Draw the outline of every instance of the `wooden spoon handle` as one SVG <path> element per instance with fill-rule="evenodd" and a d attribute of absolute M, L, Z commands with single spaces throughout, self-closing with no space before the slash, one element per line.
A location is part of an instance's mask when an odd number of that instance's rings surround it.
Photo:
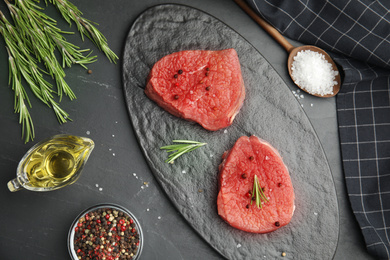
<path fill-rule="evenodd" d="M 278 31 L 258 15 L 246 4 L 245 0 L 234 0 L 244 11 L 262 27 L 268 34 L 272 37 L 289 53 L 294 49 L 294 46 L 287 41 Z"/>

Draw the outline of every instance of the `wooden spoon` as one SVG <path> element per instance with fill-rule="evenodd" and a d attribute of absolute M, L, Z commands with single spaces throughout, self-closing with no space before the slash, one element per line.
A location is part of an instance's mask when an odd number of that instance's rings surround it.
<path fill-rule="evenodd" d="M 273 27 L 259 16 L 246 4 L 245 0 L 233 0 L 253 19 L 271 36 L 289 53 L 287 64 L 289 74 L 295 84 L 295 80 L 292 76 L 292 64 L 297 53 L 301 51 L 308 50 L 314 51 L 324 55 L 325 59 L 332 65 L 332 70 L 339 72 L 336 65 L 330 56 L 323 50 L 317 47 L 308 45 L 297 47 L 295 47 L 291 44 Z M 308 91 L 296 84 L 298 87 L 309 94 L 319 97 L 333 97 L 339 92 L 341 84 L 340 73 L 335 77 L 337 84 L 333 86 L 333 94 L 322 95 L 310 93 Z"/>

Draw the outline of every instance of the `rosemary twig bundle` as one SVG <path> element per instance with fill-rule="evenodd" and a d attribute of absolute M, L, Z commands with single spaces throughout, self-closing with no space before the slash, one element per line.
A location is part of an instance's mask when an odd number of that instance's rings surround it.
<path fill-rule="evenodd" d="M 58 106 L 58 103 L 53 98 L 51 84 L 45 80 L 35 60 L 21 43 L 22 41 L 21 36 L 18 32 L 5 17 L 3 13 L 0 10 L 0 32 L 4 37 L 7 47 L 6 47 L 9 58 L 9 83 L 12 87 L 15 93 L 15 105 L 14 109 L 16 113 L 19 113 L 19 123 L 22 124 L 22 137 L 25 136 L 25 143 L 34 138 L 34 129 L 32 119 L 27 106 L 24 101 L 25 99 L 30 107 L 31 106 L 29 99 L 21 83 L 21 77 L 23 77 L 29 85 L 34 95 L 47 105 L 54 108 L 54 111 L 59 121 L 62 123 L 66 122 L 68 114 Z"/>
<path fill-rule="evenodd" d="M 171 141 L 178 144 L 175 144 L 161 147 L 160 149 L 165 150 L 167 150 L 168 153 L 173 152 L 175 153 L 170 154 L 167 160 L 164 161 L 167 163 L 174 163 L 174 159 L 175 160 L 179 157 L 184 154 L 192 151 L 198 148 L 207 144 L 208 143 L 203 143 L 195 141 L 183 140 L 175 140 Z"/>
<path fill-rule="evenodd" d="M 12 18 L 13 24 L 6 18 L 4 14 L 0 11 L 0 33 L 4 38 L 9 61 L 9 82 L 15 94 L 14 107 L 15 113 L 19 113 L 19 122 L 22 127 L 22 136 L 26 142 L 33 140 L 35 135 L 33 121 L 28 109 L 31 105 L 29 98 L 23 86 L 22 79 L 28 84 L 33 94 L 40 100 L 48 106 L 52 108 L 59 122 L 64 123 L 70 120 L 68 113 L 61 109 L 58 102 L 54 99 L 53 94 L 57 93 L 60 102 L 64 93 L 71 99 L 77 98 L 66 82 L 64 68 L 72 65 L 77 64 L 87 69 L 86 65 L 96 61 L 96 56 L 90 56 L 92 52 L 88 49 L 82 50 L 77 46 L 67 41 L 63 34 L 73 33 L 63 31 L 56 26 L 56 21 L 42 12 L 43 8 L 39 6 L 32 0 L 8 0 L 4 0 Z M 110 61 L 116 61 L 117 57 L 108 47 L 107 42 L 103 35 L 94 27 L 93 31 L 99 38 L 92 40 L 105 54 L 109 56 Z M 77 8 L 68 1 L 60 0 L 50 0 L 50 2 L 56 5 L 65 3 L 77 11 Z M 45 79 L 45 75 L 51 76 L 54 80 L 57 87 L 57 91 L 53 91 L 53 86 Z M 56 49 L 62 57 L 62 64 L 57 60 L 56 53 Z M 70 10 L 64 10 L 60 12 L 69 23 L 64 14 L 71 14 Z M 82 20 L 80 10 L 75 17 Z M 44 69 L 38 63 L 42 63 Z M 80 32 L 83 39 L 83 33 Z"/>
<path fill-rule="evenodd" d="M 77 97 L 75 95 L 64 79 L 65 75 L 63 68 L 66 64 L 69 68 L 73 64 L 78 64 L 86 68 L 85 64 L 87 64 L 95 61 L 96 56 L 92 57 L 84 56 L 82 53 L 90 50 L 80 50 L 72 44 L 67 42 L 62 34 L 69 33 L 63 31 L 56 27 L 56 22 L 41 11 L 43 9 L 31 1 L 19 0 L 15 0 L 15 4 L 11 4 L 9 0 L 5 0 L 15 24 L 19 28 L 23 28 L 22 33 L 24 46 L 28 46 L 38 60 L 38 61 L 42 61 L 50 75 L 55 79 L 57 86 L 57 92 L 61 101 L 63 93 L 68 96 L 71 100 Z M 62 56 L 63 62 L 63 66 L 61 66 L 55 55 L 55 47 L 59 50 Z"/>

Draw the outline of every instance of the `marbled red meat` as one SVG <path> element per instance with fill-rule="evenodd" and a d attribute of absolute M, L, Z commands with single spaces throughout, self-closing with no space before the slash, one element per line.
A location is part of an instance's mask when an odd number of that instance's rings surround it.
<path fill-rule="evenodd" d="M 159 60 L 153 67 L 149 75 L 145 91 L 146 95 L 164 109 L 175 116 L 191 121 L 197 122 L 206 129 L 214 131 L 224 128 L 232 124 L 234 118 L 239 111 L 243 103 L 245 96 L 245 90 L 238 55 L 234 49 L 228 49 L 217 51 L 193 50 L 176 52 L 166 56 Z"/>
<path fill-rule="evenodd" d="M 276 149 L 272 147 L 269 143 L 254 136 L 248 137 L 243 135 L 237 141 L 231 150 L 223 154 L 223 161 L 219 167 L 220 172 L 219 177 L 219 184 L 220 188 L 217 200 L 218 214 L 228 223 L 235 228 L 249 232 L 258 233 L 265 233 L 273 231 L 288 224 L 292 217 L 295 208 L 294 203 L 295 196 L 292 184 L 288 170 Z M 263 201 L 262 208 L 258 208 L 255 203 L 251 203 L 251 199 L 247 192 L 252 191 L 255 175 L 257 175 L 260 185 L 264 189 L 264 193 L 269 201 Z"/>

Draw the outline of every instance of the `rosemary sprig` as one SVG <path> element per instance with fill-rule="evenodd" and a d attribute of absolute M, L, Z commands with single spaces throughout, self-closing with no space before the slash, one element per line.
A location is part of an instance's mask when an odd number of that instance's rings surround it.
<path fill-rule="evenodd" d="M 160 149 L 165 150 L 167 150 L 168 153 L 173 152 L 175 153 L 170 154 L 167 160 L 164 161 L 167 163 L 174 163 L 174 159 L 175 160 L 179 157 L 184 154 L 192 151 L 198 148 L 207 144 L 208 143 L 203 143 L 195 141 L 185 140 L 174 140 L 171 142 L 175 143 L 179 143 L 177 144 L 176 144 L 160 147 Z"/>
<path fill-rule="evenodd" d="M 265 195 L 262 188 L 260 187 L 259 182 L 256 174 L 254 177 L 254 181 L 252 193 L 251 204 L 251 206 L 254 199 L 256 204 L 256 205 L 258 208 L 262 208 L 262 201 L 269 201 Z"/>
<path fill-rule="evenodd" d="M 14 108 L 15 113 L 19 113 L 19 122 L 22 126 L 22 137 L 25 137 L 25 143 L 33 139 L 35 135 L 34 132 L 34 128 L 31 116 L 28 110 L 28 108 L 25 102 L 26 101 L 31 108 L 30 102 L 20 81 L 20 74 L 16 73 L 15 67 L 16 69 L 15 60 L 10 53 L 9 49 L 7 47 L 7 51 L 9 55 L 9 82 L 13 89 L 15 93 Z M 3 29 L 0 25 L 0 30 L 3 31 Z"/>
<path fill-rule="evenodd" d="M 107 40 L 104 36 L 96 27 L 92 25 L 92 22 L 82 17 L 83 13 L 74 5 L 67 0 L 47 0 L 51 3 L 57 8 L 65 20 L 71 25 L 72 21 L 76 24 L 77 28 L 80 33 L 83 40 L 84 40 L 84 35 L 88 37 L 106 56 L 111 62 L 115 63 L 118 59 L 117 55 L 108 47 Z"/>

